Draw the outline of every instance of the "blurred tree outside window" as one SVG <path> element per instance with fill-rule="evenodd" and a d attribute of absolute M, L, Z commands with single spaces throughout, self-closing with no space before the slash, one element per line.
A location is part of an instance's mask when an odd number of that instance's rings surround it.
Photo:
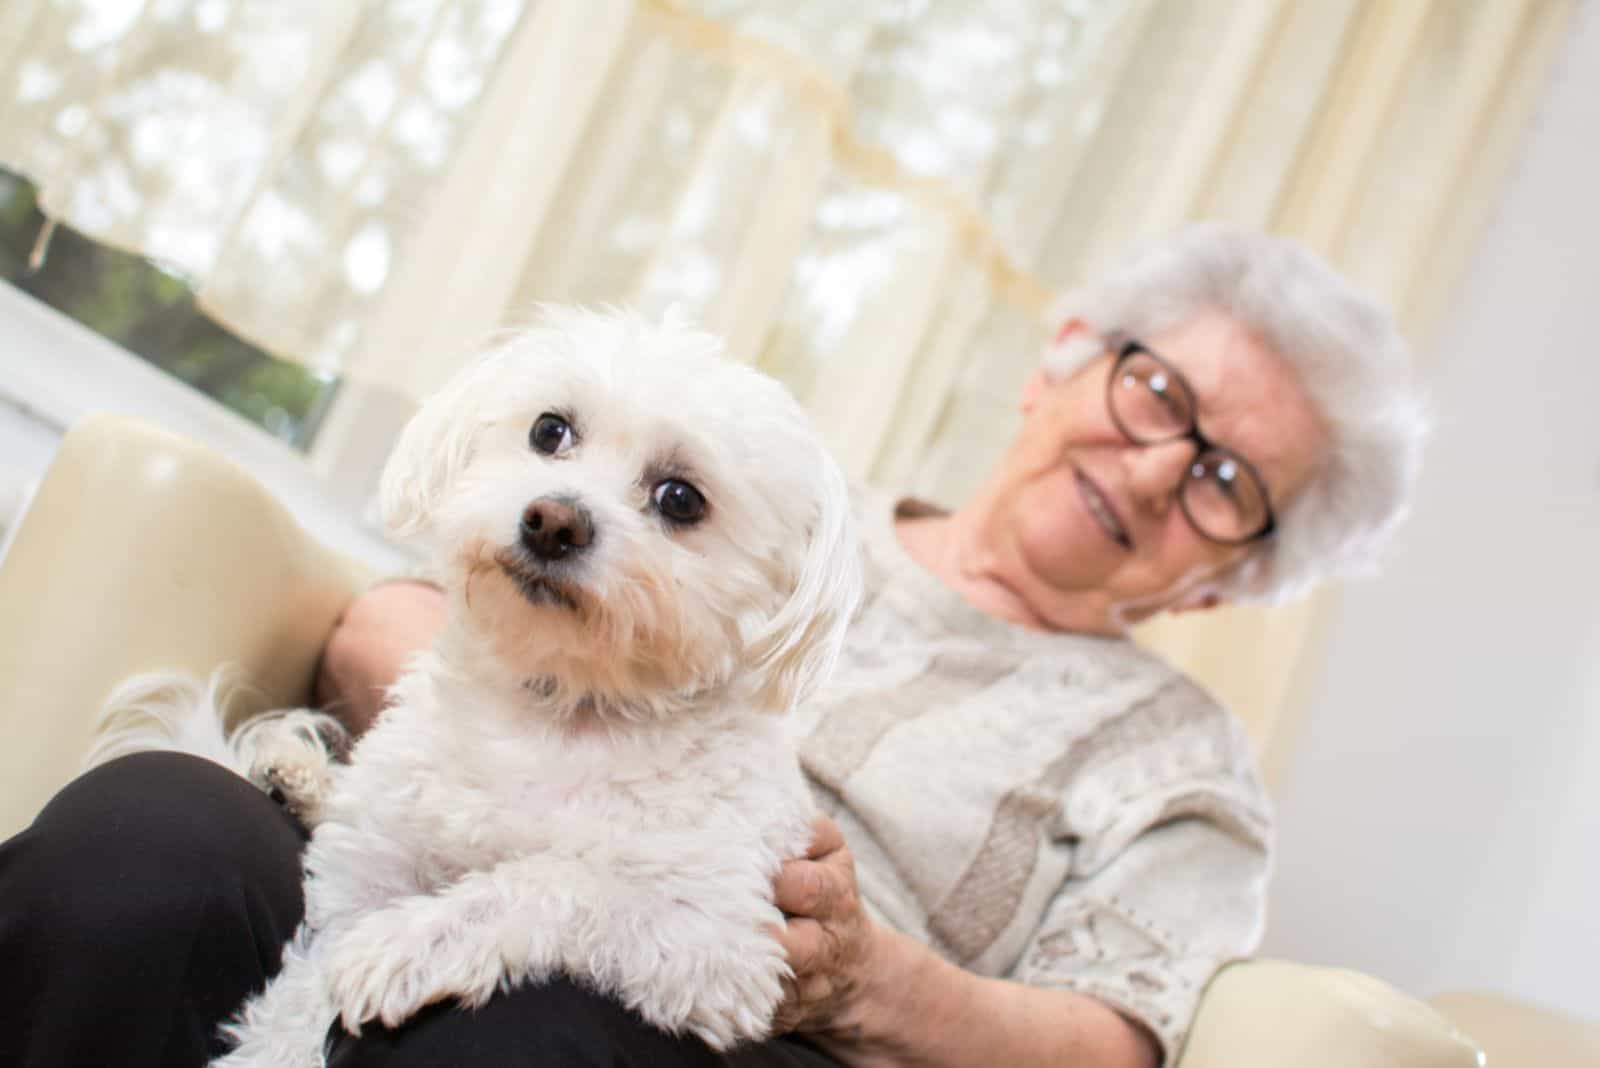
<path fill-rule="evenodd" d="M 300 450 L 308 447 L 336 391 L 338 381 L 262 351 L 211 320 L 197 308 L 188 283 L 146 259 L 96 243 L 65 226 L 57 227 L 36 270 L 30 269 L 30 257 L 47 220 L 38 210 L 34 186 L 25 179 L 0 167 L 0 278 L 60 311 L 219 402 Z"/>

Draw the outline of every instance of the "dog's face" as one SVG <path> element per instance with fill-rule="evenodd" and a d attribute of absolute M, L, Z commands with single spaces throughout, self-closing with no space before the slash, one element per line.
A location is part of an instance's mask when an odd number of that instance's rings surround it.
<path fill-rule="evenodd" d="M 526 685 L 635 708 L 663 708 L 708 688 L 739 683 L 760 706 L 785 709 L 808 693 L 833 661 L 858 594 L 860 578 L 844 479 L 797 404 L 777 382 L 720 356 L 720 342 L 671 318 L 659 326 L 622 314 L 550 309 L 540 322 L 470 366 L 422 407 L 402 435 L 383 477 L 383 507 L 392 531 L 429 537 L 456 598 L 457 618 L 472 642 Z"/>

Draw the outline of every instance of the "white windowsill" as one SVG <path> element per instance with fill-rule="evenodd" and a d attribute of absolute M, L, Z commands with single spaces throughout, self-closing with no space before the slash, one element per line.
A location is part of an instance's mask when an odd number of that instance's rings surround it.
<path fill-rule="evenodd" d="M 0 393 L 62 431 L 93 412 L 113 412 L 140 418 L 210 446 L 246 469 L 278 497 L 307 529 L 330 546 L 383 568 L 402 568 L 408 563 L 405 555 L 359 521 L 363 501 L 347 484 L 337 493 L 304 456 L 226 408 L 65 315 L 8 284 L 0 283 Z"/>

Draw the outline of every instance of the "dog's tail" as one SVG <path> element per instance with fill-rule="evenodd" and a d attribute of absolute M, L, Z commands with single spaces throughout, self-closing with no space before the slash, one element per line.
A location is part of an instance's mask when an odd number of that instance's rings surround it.
<path fill-rule="evenodd" d="M 248 778 L 251 766 L 226 733 L 223 719 L 231 694 L 239 687 L 238 673 L 222 667 L 204 684 L 184 673 L 156 672 L 133 676 L 121 682 L 108 697 L 99 716 L 95 740 L 85 760 L 85 770 L 135 752 L 147 750 L 177 750 L 208 759 Z"/>
<path fill-rule="evenodd" d="M 286 709 L 260 713 L 231 731 L 226 727 L 226 716 L 235 694 L 244 684 L 237 669 L 223 666 L 204 683 L 184 674 L 164 671 L 133 676 L 119 684 L 108 697 L 99 717 L 97 734 L 85 761 L 85 770 L 132 753 L 149 750 L 180 751 L 212 761 L 247 779 L 302 817 L 311 817 L 327 788 L 326 776 L 333 763 L 346 758 L 351 741 L 340 723 L 330 715 L 306 709 Z"/>

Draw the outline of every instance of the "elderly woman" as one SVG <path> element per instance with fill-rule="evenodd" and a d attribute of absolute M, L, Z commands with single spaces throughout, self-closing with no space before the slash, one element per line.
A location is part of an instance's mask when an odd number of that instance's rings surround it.
<path fill-rule="evenodd" d="M 1236 722 L 1206 694 L 1123 636 L 1127 625 L 1157 613 L 1287 596 L 1369 560 L 1400 513 L 1414 473 L 1422 425 L 1406 377 L 1406 351 L 1388 317 L 1296 244 L 1217 225 L 1185 231 L 1065 301 L 1059 330 L 1021 398 L 1022 428 L 986 482 L 956 511 L 863 490 L 857 500 L 868 592 L 833 682 L 801 715 L 802 761 L 823 812 L 810 854 L 785 866 L 774 891 L 790 921 L 780 935 L 796 974 L 778 1023 L 790 1036 L 720 1058 L 695 1041 L 656 1034 L 599 997 L 566 982 L 505 992 L 475 1014 L 437 1005 L 397 1030 L 338 1040 L 333 1064 L 920 1065 L 1155 1065 L 1175 1056 L 1203 985 L 1223 962 L 1250 953 L 1260 933 L 1272 825 L 1248 744 Z M 90 1063 L 68 1055 L 85 1014 L 117 1017 L 121 1063 L 202 1063 L 215 1022 L 276 966 L 277 947 L 298 919 L 297 833 L 277 810 L 225 773 L 165 753 L 112 763 L 71 785 L 24 834 L 0 849 L 0 917 L 45 916 L 27 925 L 0 919 L 0 1000 L 30 1022 L 0 1029 L 0 1052 L 23 1065 Z M 383 690 L 443 622 L 443 597 L 423 584 L 382 585 L 352 604 L 325 651 L 321 685 L 358 730 L 378 712 Z M 141 826 L 107 846 L 193 830 L 196 870 L 232 893 L 216 895 L 130 859 L 139 934 L 128 933 L 126 894 L 86 896 L 64 843 L 81 842 L 108 812 Z"/>

